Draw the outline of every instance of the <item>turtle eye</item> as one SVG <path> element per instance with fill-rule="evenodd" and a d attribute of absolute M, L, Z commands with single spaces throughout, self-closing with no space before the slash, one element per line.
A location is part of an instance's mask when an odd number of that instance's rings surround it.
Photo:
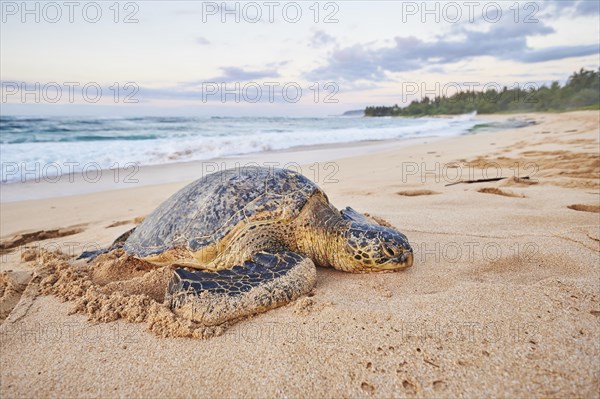
<path fill-rule="evenodd" d="M 381 247 L 384 254 L 390 258 L 395 257 L 400 254 L 399 248 L 392 244 L 383 242 Z"/>

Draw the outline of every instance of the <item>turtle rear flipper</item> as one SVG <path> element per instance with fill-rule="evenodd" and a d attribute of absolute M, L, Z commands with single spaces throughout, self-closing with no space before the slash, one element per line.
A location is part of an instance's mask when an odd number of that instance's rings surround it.
<path fill-rule="evenodd" d="M 173 311 L 182 316 L 208 326 L 217 325 L 274 308 L 285 304 L 312 290 L 316 280 L 316 270 L 314 264 L 310 259 L 293 252 L 283 250 L 274 252 L 261 251 L 253 255 L 252 259 L 230 269 L 221 270 L 216 272 L 176 270 L 167 288 L 166 299 Z"/>

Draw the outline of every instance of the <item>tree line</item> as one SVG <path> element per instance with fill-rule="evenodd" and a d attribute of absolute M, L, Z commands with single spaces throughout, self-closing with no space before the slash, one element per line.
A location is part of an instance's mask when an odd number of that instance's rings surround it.
<path fill-rule="evenodd" d="M 414 100 L 406 107 L 392 106 L 370 106 L 365 108 L 365 116 L 420 116 L 450 114 L 463 114 L 475 111 L 482 114 L 509 112 L 544 112 L 561 111 L 577 109 L 600 109 L 600 71 L 587 70 L 583 68 L 578 72 L 573 73 L 562 87 L 556 80 L 550 86 L 542 85 L 541 87 L 531 84 L 521 87 L 512 88 L 504 87 L 501 91 L 493 88 L 482 91 L 460 91 L 449 96 L 423 97 L 420 101 Z"/>

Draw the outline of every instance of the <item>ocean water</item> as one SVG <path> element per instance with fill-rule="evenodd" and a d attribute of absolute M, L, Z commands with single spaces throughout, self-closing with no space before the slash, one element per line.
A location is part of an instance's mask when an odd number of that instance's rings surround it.
<path fill-rule="evenodd" d="M 279 117 L 149 117 L 132 118 L 32 117 L 0 116 L 0 154 L 2 165 L 1 175 L 2 183 L 7 183 L 52 176 L 61 173 L 78 172 L 90 165 L 104 169 L 127 166 L 131 164 L 150 165 L 197 160 L 205 160 L 220 157 L 292 148 L 299 146 L 424 137 L 456 136 L 473 131 L 477 124 L 474 113 L 450 118 L 384 118 L 340 117 L 291 118 Z"/>

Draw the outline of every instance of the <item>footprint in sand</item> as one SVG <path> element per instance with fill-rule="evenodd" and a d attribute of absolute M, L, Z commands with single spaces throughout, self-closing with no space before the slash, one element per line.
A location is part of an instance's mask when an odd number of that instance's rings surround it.
<path fill-rule="evenodd" d="M 577 243 L 595 252 L 599 252 L 600 234 L 597 224 L 591 224 L 589 225 L 572 226 L 564 230 L 554 233 L 553 235 L 559 238 Z"/>
<path fill-rule="evenodd" d="M 368 394 L 372 395 L 374 394 L 376 390 L 375 386 L 367 382 L 362 382 L 361 385 L 361 389 Z"/>
<path fill-rule="evenodd" d="M 479 283 L 527 285 L 536 283 L 545 279 L 558 276 L 565 277 L 576 275 L 577 271 L 568 267 L 571 261 L 568 256 L 557 254 L 542 254 L 536 245 L 523 246 L 523 251 L 518 255 L 505 256 L 486 264 L 476 265 L 462 273 L 471 280 Z"/>
<path fill-rule="evenodd" d="M 477 191 L 481 193 L 493 194 L 502 196 L 518 198 L 526 198 L 524 195 L 506 190 L 502 190 L 494 187 L 484 187 L 486 188 L 481 188 Z"/>
<path fill-rule="evenodd" d="M 140 216 L 133 219 L 129 220 L 116 221 L 105 227 L 106 228 L 110 228 L 128 224 L 134 224 L 136 225 L 141 223 L 145 218 L 144 216 Z"/>
<path fill-rule="evenodd" d="M 587 212 L 600 213 L 600 205 L 595 205 L 577 204 L 573 204 L 566 207 L 573 210 Z"/>
<path fill-rule="evenodd" d="M 0 254 L 5 254 L 11 252 L 14 248 L 34 242 L 68 236 L 80 233 L 84 231 L 84 224 L 75 226 L 50 230 L 42 230 L 29 233 L 22 233 L 14 236 L 8 240 L 0 243 Z"/>
<path fill-rule="evenodd" d="M 404 196 L 408 196 L 412 197 L 413 196 L 434 195 L 441 194 L 441 193 L 429 190 L 410 190 L 406 191 L 401 191 L 396 193 L 399 195 Z"/>
<path fill-rule="evenodd" d="M 533 179 L 526 177 L 521 178 L 519 177 L 514 176 L 507 179 L 505 179 L 501 185 L 504 186 L 516 186 L 525 187 L 538 184 L 538 180 Z"/>

